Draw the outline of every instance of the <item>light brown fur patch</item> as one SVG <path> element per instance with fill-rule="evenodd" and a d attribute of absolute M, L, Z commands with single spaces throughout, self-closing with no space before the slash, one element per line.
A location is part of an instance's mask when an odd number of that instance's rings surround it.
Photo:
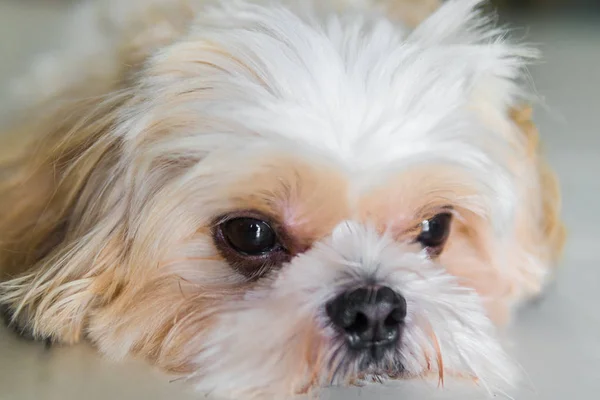
<path fill-rule="evenodd" d="M 293 239 L 296 251 L 304 251 L 313 243 L 329 234 L 336 225 L 350 216 L 350 206 L 348 200 L 348 179 L 332 165 L 322 164 L 311 164 L 293 156 L 283 157 L 278 155 L 271 160 L 262 160 L 260 170 L 244 180 L 233 184 L 226 198 L 230 198 L 233 209 L 261 211 L 272 217 L 281 224 Z"/>
<path fill-rule="evenodd" d="M 374 0 L 385 5 L 392 18 L 396 18 L 412 28 L 416 27 L 420 23 L 441 6 L 441 0 Z"/>
<path fill-rule="evenodd" d="M 566 237 L 566 229 L 561 218 L 561 195 L 557 177 L 546 161 L 541 155 L 539 133 L 533 121 L 533 112 L 532 108 L 527 106 L 511 110 L 510 115 L 517 126 L 526 137 L 527 148 L 527 152 L 531 158 L 531 162 L 538 171 L 540 192 L 531 195 L 540 197 L 542 205 L 541 237 L 544 242 L 549 253 L 548 258 L 551 263 L 557 262 L 561 255 L 563 250 Z"/>

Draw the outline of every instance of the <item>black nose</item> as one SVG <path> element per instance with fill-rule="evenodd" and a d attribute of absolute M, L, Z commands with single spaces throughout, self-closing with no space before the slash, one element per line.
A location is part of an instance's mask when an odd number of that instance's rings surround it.
<path fill-rule="evenodd" d="M 341 294 L 326 305 L 326 309 L 328 316 L 335 327 L 345 334 L 349 347 L 356 349 L 370 349 L 380 355 L 382 349 L 393 346 L 397 342 L 407 311 L 406 301 L 400 294 L 387 287 L 362 287 Z"/>

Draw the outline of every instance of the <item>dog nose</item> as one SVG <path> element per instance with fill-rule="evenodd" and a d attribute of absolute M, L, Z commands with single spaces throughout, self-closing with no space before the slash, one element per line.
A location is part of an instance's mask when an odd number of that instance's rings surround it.
<path fill-rule="evenodd" d="M 396 343 L 399 337 L 401 328 L 407 313 L 407 305 L 403 296 L 388 287 L 363 287 L 349 291 L 344 292 L 326 305 L 326 313 L 334 326 L 345 335 L 348 345 L 355 349 L 371 349 L 378 352 L 380 348 L 390 347 Z"/>

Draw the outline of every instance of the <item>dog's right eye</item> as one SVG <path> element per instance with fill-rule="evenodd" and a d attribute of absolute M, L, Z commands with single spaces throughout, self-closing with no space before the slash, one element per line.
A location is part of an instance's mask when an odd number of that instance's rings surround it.
<path fill-rule="evenodd" d="M 274 231 L 267 222 L 252 218 L 237 218 L 225 222 L 222 227 L 224 237 L 232 248 L 242 254 L 252 256 L 261 255 L 270 251 L 277 245 L 277 237 Z"/>
<path fill-rule="evenodd" d="M 259 218 L 247 216 L 238 216 L 240 217 L 227 218 L 216 226 L 213 236 L 216 246 L 220 253 L 232 268 L 251 279 L 256 279 L 264 275 L 273 268 L 277 267 L 291 259 L 290 253 L 282 243 L 276 229 L 267 221 Z"/>

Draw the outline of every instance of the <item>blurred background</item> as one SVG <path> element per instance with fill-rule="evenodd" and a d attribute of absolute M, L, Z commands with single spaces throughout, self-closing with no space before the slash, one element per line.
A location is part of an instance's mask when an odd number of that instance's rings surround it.
<path fill-rule="evenodd" d="M 539 47 L 544 55 L 543 61 L 531 69 L 535 87 L 543 102 L 536 107 L 535 119 L 540 129 L 546 155 L 559 175 L 564 195 L 564 217 L 569 230 L 569 239 L 562 267 L 557 281 L 544 298 L 524 309 L 510 332 L 513 344 L 513 352 L 522 365 L 527 377 L 524 387 L 513 398 L 520 400 L 585 400 L 597 398 L 600 391 L 600 255 L 600 214 L 598 210 L 600 189 L 600 0 L 495 0 L 493 5 L 499 12 L 501 19 L 513 28 L 513 34 Z M 139 363 L 113 364 L 100 358 L 85 345 L 47 350 L 40 344 L 33 344 L 19 340 L 0 326 L 0 400 L 159 399 L 183 399 L 194 398 L 176 383 L 170 384 L 164 378 Z M 4 94 L 11 78 L 27 67 L 36 53 L 57 44 L 57 36 L 69 6 L 78 0 L 0 0 L 0 112 L 11 108 Z M 406 385 L 399 389 L 374 388 L 333 390 L 325 394 L 325 399 L 398 399 L 415 400 L 438 399 L 472 399 L 468 395 L 445 394 L 433 389 Z"/>

